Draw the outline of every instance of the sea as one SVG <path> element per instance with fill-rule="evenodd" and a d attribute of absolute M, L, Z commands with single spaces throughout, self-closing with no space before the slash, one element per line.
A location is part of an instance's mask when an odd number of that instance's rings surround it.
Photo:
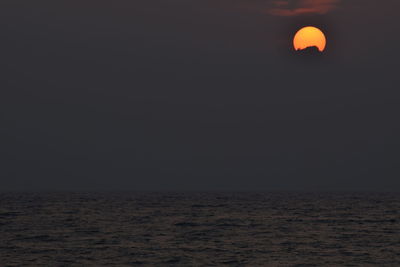
<path fill-rule="evenodd" d="M 202 193 L 198 192 L 176 193 L 111 192 L 103 193 L 64 193 L 0 193 L 0 266 L 400 266 L 400 193 L 295 193 L 291 192 L 257 193 Z"/>

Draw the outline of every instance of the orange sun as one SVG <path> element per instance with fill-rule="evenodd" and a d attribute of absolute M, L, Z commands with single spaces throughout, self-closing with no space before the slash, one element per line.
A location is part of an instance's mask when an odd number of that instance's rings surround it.
<path fill-rule="evenodd" d="M 293 43 L 295 50 L 302 50 L 309 47 L 313 47 L 313 46 L 317 47 L 320 52 L 324 51 L 324 50 L 326 46 L 326 38 L 323 32 L 319 29 L 315 27 L 309 26 L 308 26 L 299 30 L 294 37 L 293 42 Z"/>

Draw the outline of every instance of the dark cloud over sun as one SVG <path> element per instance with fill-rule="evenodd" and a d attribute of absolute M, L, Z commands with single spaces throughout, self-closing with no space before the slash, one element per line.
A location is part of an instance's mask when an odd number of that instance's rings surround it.
<path fill-rule="evenodd" d="M 307 14 L 325 14 L 336 8 L 340 0 L 276 0 L 272 2 L 272 7 L 268 9 L 268 13 L 272 15 L 281 16 L 293 16 Z"/>
<path fill-rule="evenodd" d="M 242 10 L 250 10 L 257 13 L 265 13 L 273 16 L 284 17 L 289 17 L 305 15 L 323 15 L 328 13 L 334 10 L 338 7 L 342 0 L 269 0 L 265 1 L 259 0 L 237 1 L 225 0 L 219 0 L 214 2 L 214 6 L 217 1 L 219 7 L 223 7 L 223 9 L 229 9 L 233 7 L 238 8 Z"/>

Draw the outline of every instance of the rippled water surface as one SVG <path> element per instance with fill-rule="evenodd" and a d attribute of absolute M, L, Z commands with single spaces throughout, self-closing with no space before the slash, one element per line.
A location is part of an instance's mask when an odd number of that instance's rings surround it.
<path fill-rule="evenodd" d="M 22 194 L 8 193 L 0 195 L 0 252 L 1 266 L 100 266 L 105 265 L 126 266 L 130 265 L 185 266 L 213 265 L 252 266 L 400 266 L 400 194 L 358 194 L 230 193 L 95 193 Z"/>

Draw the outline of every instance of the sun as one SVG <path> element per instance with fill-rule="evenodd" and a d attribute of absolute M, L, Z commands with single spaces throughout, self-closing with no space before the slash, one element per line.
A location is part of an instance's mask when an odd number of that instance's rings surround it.
<path fill-rule="evenodd" d="M 295 35 L 293 41 L 294 49 L 297 50 L 302 50 L 313 46 L 317 47 L 320 52 L 324 52 L 326 45 L 326 38 L 323 32 L 319 29 L 315 27 L 311 26 L 307 26 L 300 29 Z"/>

